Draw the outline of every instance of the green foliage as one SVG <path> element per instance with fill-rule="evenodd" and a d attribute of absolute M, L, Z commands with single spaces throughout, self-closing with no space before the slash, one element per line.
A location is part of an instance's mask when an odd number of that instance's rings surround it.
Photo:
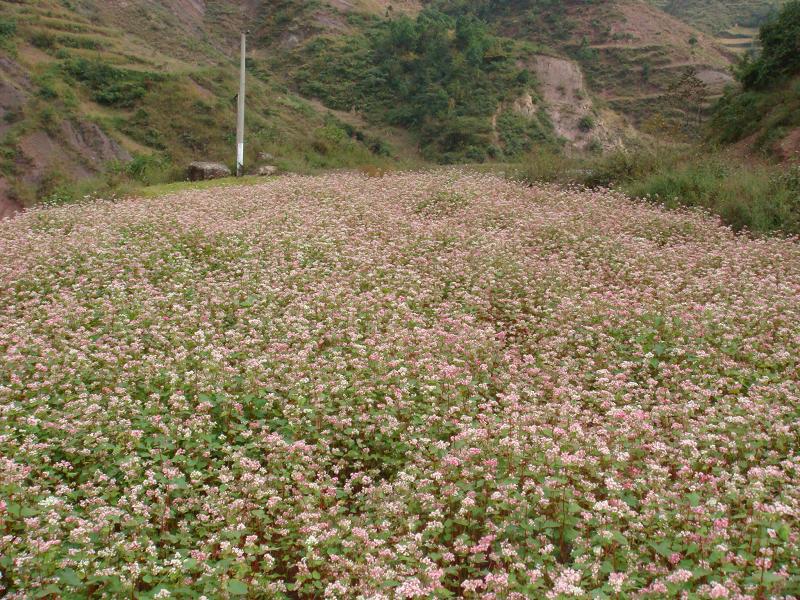
<path fill-rule="evenodd" d="M 153 73 L 118 68 L 100 60 L 90 60 L 80 58 L 66 61 L 63 66 L 65 72 L 79 82 L 85 85 L 91 90 L 93 99 L 100 104 L 123 108 L 130 108 L 143 98 L 152 84 L 162 79 L 160 75 Z"/>
<path fill-rule="evenodd" d="M 671 207 L 700 207 L 717 214 L 732 227 L 762 233 L 778 231 L 795 234 L 800 233 L 800 167 L 785 168 L 764 164 L 745 164 L 730 155 L 682 148 L 637 149 L 615 150 L 599 157 L 571 158 L 549 153 L 538 153 L 528 157 L 516 174 L 518 178 L 531 182 L 548 182 L 584 185 L 590 187 L 617 187 L 635 197 L 647 199 Z"/>
<path fill-rule="evenodd" d="M 42 31 L 37 31 L 31 35 L 30 40 L 31 44 L 37 48 L 47 51 L 54 49 L 56 46 L 56 40 L 55 36 L 48 32 Z"/>
<path fill-rule="evenodd" d="M 763 102 L 765 96 L 759 92 L 749 91 L 741 91 L 729 88 L 718 102 L 715 108 L 710 128 L 711 136 L 717 141 L 724 143 L 733 143 L 755 131 L 760 125 L 760 120 L 753 117 L 760 114 L 759 109 Z"/>
<path fill-rule="evenodd" d="M 16 21 L 5 17 L 0 17 L 0 42 L 12 38 L 16 35 L 17 31 L 17 26 Z"/>
<path fill-rule="evenodd" d="M 584 115 L 580 120 L 578 124 L 579 129 L 584 132 L 588 132 L 595 128 L 595 122 L 594 118 L 590 115 Z"/>
<path fill-rule="evenodd" d="M 168 180 L 170 171 L 172 167 L 171 163 L 167 157 L 159 154 L 135 154 L 132 160 L 124 166 L 125 173 L 136 181 L 148 185 L 152 185 L 158 183 L 162 183 Z"/>
<path fill-rule="evenodd" d="M 800 0 L 790 0 L 783 8 L 776 18 L 772 19 L 762 26 L 759 35 L 762 48 L 761 53 L 757 59 L 745 62 L 740 69 L 739 76 L 746 89 L 764 89 L 792 75 L 800 73 Z"/>
<path fill-rule="evenodd" d="M 428 158 L 446 163 L 468 160 L 480 161 L 493 154 L 491 118 L 499 104 L 526 89 L 532 75 L 516 66 L 516 50 L 513 42 L 490 35 L 484 22 L 470 14 L 455 17 L 429 8 L 413 19 L 404 16 L 372 25 L 364 35 L 316 39 L 306 49 L 307 62 L 296 76 L 302 94 L 322 99 L 328 106 L 342 110 L 357 108 L 367 113 L 372 119 L 413 130 L 419 135 L 423 154 Z M 530 133 L 526 127 L 506 120 L 501 135 L 510 140 L 509 154 L 517 154 L 543 135 L 540 128 Z"/>
<path fill-rule="evenodd" d="M 721 216 L 724 221 L 737 229 L 747 229 L 757 232 L 782 231 L 795 234 L 800 233 L 800 189 L 797 185 L 797 167 L 785 174 L 779 168 L 764 166 L 746 166 L 733 162 L 728 156 L 707 156 L 680 163 L 672 167 L 662 169 L 630 185 L 625 189 L 633 195 L 656 200 L 669 207 L 686 206 L 696 206 L 706 208 Z"/>

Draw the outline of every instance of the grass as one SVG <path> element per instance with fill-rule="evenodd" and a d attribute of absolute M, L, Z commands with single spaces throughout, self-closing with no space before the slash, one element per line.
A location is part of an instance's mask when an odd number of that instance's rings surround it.
<path fill-rule="evenodd" d="M 753 159 L 744 159 L 732 153 L 688 146 L 637 148 L 613 151 L 598 157 L 567 157 L 546 153 L 535 153 L 516 169 L 511 171 L 513 176 L 531 182 L 541 181 L 565 184 L 577 184 L 592 187 L 615 187 L 634 197 L 650 200 L 670 208 L 687 207 L 702 208 L 720 216 L 723 221 L 737 230 L 747 230 L 753 233 L 777 233 L 800 234 L 800 179 L 797 166 L 787 167 Z"/>

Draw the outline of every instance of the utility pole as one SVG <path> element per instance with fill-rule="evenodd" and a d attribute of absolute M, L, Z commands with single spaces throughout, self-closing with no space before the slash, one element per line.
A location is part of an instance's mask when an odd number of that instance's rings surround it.
<path fill-rule="evenodd" d="M 245 113 L 245 87 L 246 65 L 246 34 L 243 30 L 241 34 L 240 82 L 238 100 L 237 131 L 237 152 L 236 173 L 237 177 L 242 176 L 244 171 L 244 135 Z"/>

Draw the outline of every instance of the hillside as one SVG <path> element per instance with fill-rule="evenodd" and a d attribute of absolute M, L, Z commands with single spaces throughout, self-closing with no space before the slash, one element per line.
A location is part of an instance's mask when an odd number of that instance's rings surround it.
<path fill-rule="evenodd" d="M 710 33 L 723 34 L 727 31 L 731 31 L 737 27 L 756 28 L 777 11 L 786 0 L 650 0 L 651 4 L 693 25 Z"/>
<path fill-rule="evenodd" d="M 576 61 L 586 75 L 588 86 L 596 99 L 631 122 L 658 135 L 660 119 L 672 117 L 681 120 L 680 114 L 686 105 L 671 103 L 668 92 L 688 69 L 694 69 L 701 81 L 708 86 L 709 99 L 718 94 L 731 79 L 728 72 L 732 57 L 711 37 L 643 2 L 635 0 L 617 0 L 609 2 L 588 3 L 573 1 L 559 3 L 561 10 L 557 16 L 540 15 L 535 7 L 521 17 L 517 14 L 500 16 L 499 25 L 508 35 L 519 36 L 548 46 Z"/>
<path fill-rule="evenodd" d="M 737 54 L 751 53 L 757 50 L 758 27 L 776 14 L 786 0 L 649 0 L 653 5 L 708 33 L 715 35 L 717 42 L 728 50 Z"/>
<path fill-rule="evenodd" d="M 257 186 L 198 191 L 160 198 L 32 211 L 0 226 L 0 448 L 0 595 L 6 598 L 315 598 L 494 598 L 620 597 L 775 598 L 793 595 L 800 573 L 797 373 L 800 354 L 800 248 L 794 240 L 754 240 L 736 235 L 703 214 L 664 211 L 613 193 L 515 184 L 503 179 L 450 172 L 369 177 L 352 174 L 284 178 Z M 771 551 L 767 562 L 753 544 Z"/>
<path fill-rule="evenodd" d="M 796 164 L 800 158 L 800 52 L 800 2 L 794 0 L 786 4 L 776 17 L 761 27 L 759 35 L 761 51 L 757 57 L 742 64 L 738 70 L 739 86 L 729 89 L 716 107 L 710 129 L 710 135 L 716 141 L 728 144 L 735 144 L 745 152 L 766 155 L 783 162 Z"/>
<path fill-rule="evenodd" d="M 231 163 L 238 74 L 233 65 L 239 18 L 230 12 L 230 2 L 73 2 L 69 10 L 59 1 L 13 2 L 2 0 L 0 4 L 0 116 L 0 194 L 19 204 L 30 204 L 43 199 L 68 200 L 93 190 L 113 189 L 117 181 L 130 175 L 144 183 L 180 178 L 189 160 L 210 159 Z M 340 115 L 300 98 L 255 60 L 250 61 L 247 163 L 254 166 L 266 160 L 288 171 L 371 164 L 384 165 L 416 160 L 413 142 L 400 130 L 370 126 L 352 115 Z"/>
<path fill-rule="evenodd" d="M 244 22 L 251 31 L 247 163 L 255 167 L 264 160 L 291 171 L 370 165 L 380 168 L 428 162 L 515 160 L 535 147 L 598 152 L 638 136 L 634 126 L 659 135 L 675 131 L 663 122 L 682 123 L 685 108 L 667 100 L 667 92 L 690 66 L 708 86 L 711 98 L 722 90 L 730 57 L 711 38 L 638 0 L 585 3 L 572 1 L 547 6 L 533 0 L 521 0 L 513 11 L 482 11 L 480 1 L 290 0 L 234 2 L 229 0 L 31 1 L 0 0 L 0 112 L 0 193 L 7 207 L 41 201 L 67 201 L 94 191 L 110 194 L 131 182 L 153 183 L 180 178 L 190 159 L 231 161 L 236 85 L 236 35 Z M 434 27 L 444 41 L 470 14 L 485 23 L 488 31 L 472 30 L 472 51 L 450 40 L 449 84 L 437 91 L 434 70 L 425 83 L 417 77 L 438 52 L 433 45 L 405 56 L 385 54 L 383 64 L 374 64 L 377 42 L 403 18 L 415 23 L 420 11 L 434 8 L 449 15 L 450 23 Z M 401 96 L 405 105 L 418 104 L 418 113 L 399 115 L 393 109 Z M 468 52 L 481 51 L 479 63 L 469 63 Z M 406 73 L 401 88 L 396 87 L 398 72 Z M 381 78 L 365 79 L 367 72 L 382 72 Z M 470 92 L 478 81 L 481 94 Z"/>
<path fill-rule="evenodd" d="M 611 146 L 630 136 L 625 123 L 648 127 L 650 131 L 658 134 L 658 123 L 665 119 L 673 122 L 682 120 L 683 103 L 669 103 L 665 96 L 690 68 L 708 88 L 704 107 L 732 80 L 727 71 L 734 56 L 713 38 L 643 2 L 632 0 L 587 3 L 576 1 L 544 3 L 533 0 L 519 0 L 506 4 L 477 0 L 436 0 L 423 4 L 427 8 L 442 11 L 454 18 L 475 17 L 488 23 L 494 33 L 515 42 L 518 61 L 537 77 L 530 94 L 524 92 L 510 101 L 530 105 L 529 95 L 534 104 L 533 110 L 546 113 L 569 146 L 581 148 Z M 372 64 L 364 63 L 350 50 L 366 46 L 364 29 L 369 29 L 374 20 L 355 19 L 352 12 L 334 14 L 339 3 L 289 2 L 277 3 L 271 12 L 271 24 L 279 23 L 282 34 L 268 51 L 288 58 L 279 64 L 291 72 L 305 46 L 311 48 L 311 80 L 319 84 L 320 70 L 313 65 L 316 59 L 337 75 L 330 85 L 335 92 L 342 77 L 352 87 Z M 325 100 L 331 92 L 318 84 L 314 92 Z M 559 97 L 543 98 L 548 89 L 559 89 Z M 267 28 L 265 39 L 275 40 L 276 29 Z M 553 60 L 559 61 L 559 68 L 553 68 Z M 562 107 L 572 107 L 568 115 Z M 482 116 L 488 121 L 492 115 L 488 113 Z"/>

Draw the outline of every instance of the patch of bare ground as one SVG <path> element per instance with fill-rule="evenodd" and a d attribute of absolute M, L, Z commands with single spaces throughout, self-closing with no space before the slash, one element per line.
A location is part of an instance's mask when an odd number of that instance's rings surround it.
<path fill-rule="evenodd" d="M 11 217 L 17 214 L 23 210 L 23 206 L 18 202 L 10 197 L 10 186 L 5 178 L 0 178 L 0 221 Z"/>
<path fill-rule="evenodd" d="M 610 111 L 597 111 L 594 106 L 579 65 L 571 60 L 544 55 L 539 55 L 534 58 L 533 66 L 540 84 L 540 90 L 550 118 L 558 135 L 568 141 L 573 148 L 584 150 L 594 141 L 606 147 L 613 146 L 618 142 L 621 132 L 626 129 L 626 124 Z"/>

